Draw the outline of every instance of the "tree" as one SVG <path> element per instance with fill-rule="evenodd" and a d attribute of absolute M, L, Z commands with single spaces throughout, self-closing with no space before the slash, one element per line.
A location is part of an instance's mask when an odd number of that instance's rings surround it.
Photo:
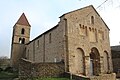
<path fill-rule="evenodd" d="M 1 56 L 0 59 L 0 68 L 4 68 L 8 66 L 9 64 L 10 66 L 10 59 L 6 56 Z"/>

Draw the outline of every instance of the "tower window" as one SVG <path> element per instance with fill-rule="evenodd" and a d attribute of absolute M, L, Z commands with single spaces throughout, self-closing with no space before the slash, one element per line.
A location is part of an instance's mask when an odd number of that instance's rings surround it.
<path fill-rule="evenodd" d="M 21 45 L 22 40 L 23 39 L 19 38 L 19 42 Z"/>
<path fill-rule="evenodd" d="M 25 44 L 25 38 L 19 38 L 19 43 L 21 44 Z"/>
<path fill-rule="evenodd" d="M 24 34 L 25 33 L 25 29 L 23 28 L 22 27 L 21 34 Z"/>
<path fill-rule="evenodd" d="M 25 42 L 25 38 L 22 39 L 22 44 L 26 43 Z"/>
<path fill-rule="evenodd" d="M 94 24 L 94 16 L 91 16 L 91 24 Z"/>

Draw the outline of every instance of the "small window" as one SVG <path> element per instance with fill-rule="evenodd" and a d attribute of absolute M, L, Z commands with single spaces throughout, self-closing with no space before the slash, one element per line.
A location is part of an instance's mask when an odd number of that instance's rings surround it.
<path fill-rule="evenodd" d="M 51 43 L 51 32 L 49 35 L 49 43 Z"/>
<path fill-rule="evenodd" d="M 91 16 L 91 24 L 94 24 L 94 16 Z"/>
<path fill-rule="evenodd" d="M 25 38 L 22 39 L 22 44 L 25 44 Z"/>
<path fill-rule="evenodd" d="M 19 42 L 21 45 L 22 40 L 23 39 L 19 38 Z"/>
<path fill-rule="evenodd" d="M 25 44 L 25 38 L 19 38 L 19 43 L 21 44 Z"/>
<path fill-rule="evenodd" d="M 37 47 L 39 47 L 39 39 L 37 42 Z"/>
<path fill-rule="evenodd" d="M 21 34 L 24 34 L 25 33 L 25 29 L 23 28 L 22 27 Z"/>

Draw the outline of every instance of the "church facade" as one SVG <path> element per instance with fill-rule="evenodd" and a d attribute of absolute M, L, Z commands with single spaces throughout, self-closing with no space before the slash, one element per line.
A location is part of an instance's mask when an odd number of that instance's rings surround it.
<path fill-rule="evenodd" d="M 58 24 L 49 30 L 40 35 L 31 41 L 29 40 L 30 36 L 30 30 L 31 26 L 27 20 L 27 19 L 24 13 L 21 16 L 15 25 L 14 24 L 13 31 L 12 45 L 11 52 L 11 60 L 13 67 L 18 67 L 19 61 L 20 58 L 24 58 L 33 62 L 38 63 L 59 62 L 63 62 L 65 65 L 65 72 L 69 72 L 73 74 L 86 76 L 90 76 L 104 74 L 108 74 L 112 73 L 113 69 L 112 65 L 111 52 L 109 38 L 109 30 L 110 30 L 106 24 L 92 5 L 86 7 L 70 12 L 69 12 L 60 16 L 60 20 Z"/>

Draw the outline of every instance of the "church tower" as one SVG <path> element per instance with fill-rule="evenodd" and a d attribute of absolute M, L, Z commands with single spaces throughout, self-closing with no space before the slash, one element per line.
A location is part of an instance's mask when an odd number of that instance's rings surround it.
<path fill-rule="evenodd" d="M 17 68 L 18 68 L 19 63 L 19 59 L 23 57 L 24 57 L 25 53 L 25 44 L 29 42 L 30 36 L 30 30 L 31 26 L 28 21 L 24 13 L 20 16 L 20 17 L 16 23 L 13 28 L 13 34 L 12 38 L 11 51 L 11 59 L 12 67 Z"/>

